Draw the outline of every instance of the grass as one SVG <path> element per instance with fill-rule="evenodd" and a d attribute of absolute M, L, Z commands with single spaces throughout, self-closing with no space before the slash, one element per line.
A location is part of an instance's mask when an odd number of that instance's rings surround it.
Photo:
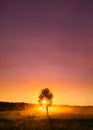
<path fill-rule="evenodd" d="M 79 107 L 59 106 L 54 106 L 49 109 L 49 114 L 47 117 L 45 110 L 42 109 L 38 106 L 33 106 L 35 107 L 30 107 L 26 109 L 22 110 L 10 110 L 0 111 L 0 130 L 93 130 L 93 107 Z"/>

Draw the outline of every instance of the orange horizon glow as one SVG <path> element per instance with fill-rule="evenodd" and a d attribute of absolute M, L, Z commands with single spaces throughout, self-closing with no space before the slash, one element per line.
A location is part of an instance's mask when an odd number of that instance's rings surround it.
<path fill-rule="evenodd" d="M 11 89 L 11 91 L 10 91 L 7 93 L 8 89 L 5 93 L 5 90 L 1 89 L 3 90 L 1 94 L 0 93 L 1 101 L 17 102 L 22 102 L 33 103 L 38 104 L 38 97 L 41 90 L 42 89 L 46 87 L 47 87 L 53 92 L 54 97 L 53 100 L 53 104 L 57 104 L 70 105 L 79 105 L 83 106 L 88 105 L 93 105 L 92 102 L 92 98 L 89 103 L 89 101 L 87 101 L 87 97 L 86 96 L 87 90 L 86 91 L 85 95 L 83 94 L 82 96 L 83 90 L 82 88 L 82 91 L 80 91 L 77 89 L 73 87 L 75 86 L 69 86 L 69 90 L 67 85 L 66 87 L 64 83 L 64 85 L 65 86 L 62 88 L 62 91 L 60 91 L 60 87 L 61 85 L 62 87 L 63 85 L 58 84 L 59 85 L 60 85 L 59 87 L 55 84 L 55 85 L 51 83 L 49 84 L 51 85 L 44 85 L 44 83 L 40 85 L 39 84 L 34 86 L 34 85 L 33 83 L 33 89 L 31 89 L 31 85 L 25 86 L 27 85 L 22 85 L 22 88 L 21 85 L 18 89 L 15 87 L 12 89 L 12 85 L 10 86 L 7 88 L 10 90 L 9 88 L 10 87 Z M 92 92 L 90 92 L 90 95 L 87 95 L 88 96 L 92 97 Z M 47 86 L 52 86 L 50 87 Z M 76 92 L 78 91 L 78 93 Z M 83 96 L 83 100 L 82 98 Z"/>

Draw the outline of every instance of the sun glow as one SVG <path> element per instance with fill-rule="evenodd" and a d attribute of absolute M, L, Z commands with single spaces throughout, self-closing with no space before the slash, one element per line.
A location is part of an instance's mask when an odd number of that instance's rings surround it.
<path fill-rule="evenodd" d="M 41 102 L 45 105 L 48 103 L 46 102 L 48 101 L 44 100 Z"/>

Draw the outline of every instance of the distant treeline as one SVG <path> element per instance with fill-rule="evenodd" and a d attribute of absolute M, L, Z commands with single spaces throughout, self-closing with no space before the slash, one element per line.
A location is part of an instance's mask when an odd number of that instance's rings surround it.
<path fill-rule="evenodd" d="M 21 110 L 26 109 L 30 107 L 32 108 L 38 106 L 38 104 L 33 104 L 21 102 L 1 102 L 0 100 L 0 111 L 3 111 L 8 110 L 6 111 L 11 110 Z M 87 110 L 92 109 L 93 111 L 93 106 L 76 106 L 62 105 L 54 105 L 52 106 L 61 107 L 67 108 L 76 109 L 74 110 L 83 108 L 83 111 L 85 109 L 89 109 Z"/>
<path fill-rule="evenodd" d="M 21 110 L 29 107 L 31 105 L 29 104 L 21 102 L 23 103 L 16 103 L 10 102 L 12 103 L 6 102 L 0 102 L 0 111 L 11 110 Z"/>

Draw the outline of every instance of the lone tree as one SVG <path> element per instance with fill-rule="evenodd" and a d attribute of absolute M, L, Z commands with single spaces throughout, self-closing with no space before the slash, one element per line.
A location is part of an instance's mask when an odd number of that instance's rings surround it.
<path fill-rule="evenodd" d="M 46 108 L 47 115 L 48 113 L 48 108 L 52 103 L 53 95 L 49 88 L 45 88 L 43 89 L 42 89 L 39 96 L 39 101 L 38 99 L 39 104 Z"/>

